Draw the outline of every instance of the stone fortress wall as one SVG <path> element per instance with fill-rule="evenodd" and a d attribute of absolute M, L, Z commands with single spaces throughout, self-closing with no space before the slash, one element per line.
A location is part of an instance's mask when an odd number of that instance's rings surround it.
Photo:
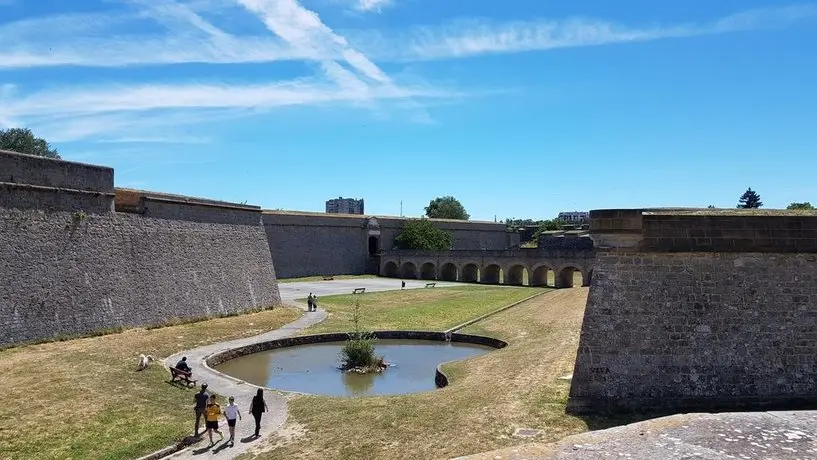
<path fill-rule="evenodd" d="M 272 256 L 280 278 L 289 278 L 322 275 L 357 274 L 378 274 L 380 265 L 378 253 L 393 249 L 395 237 L 399 234 L 406 219 L 397 217 L 372 216 L 288 211 L 265 211 L 263 217 Z M 453 250 L 504 250 L 519 245 L 519 235 L 508 231 L 503 223 L 430 219 L 436 227 L 451 232 Z"/>
<path fill-rule="evenodd" d="M 258 207 L 149 192 L 113 188 L 114 171 L 110 168 L 42 158 L 0 151 L 0 319 L 0 345 L 82 334 L 114 328 L 160 324 L 174 318 L 187 319 L 238 312 L 281 304 L 277 282 Z"/>
<path fill-rule="evenodd" d="M 596 258 L 568 403 L 568 412 L 579 414 L 657 410 L 663 412 L 751 408 L 809 408 L 817 403 L 817 252 L 817 214 L 797 212 L 738 212 L 734 210 L 600 210 L 591 212 L 591 234 L 596 246 Z"/>

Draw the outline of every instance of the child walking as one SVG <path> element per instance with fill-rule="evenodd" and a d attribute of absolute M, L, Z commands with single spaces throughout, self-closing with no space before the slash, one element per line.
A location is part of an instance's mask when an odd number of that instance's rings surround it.
<path fill-rule="evenodd" d="M 234 397 L 230 396 L 228 405 L 225 408 L 225 414 L 227 421 L 230 436 L 228 440 L 230 447 L 234 446 L 235 429 L 237 418 L 241 420 L 241 415 L 240 411 L 238 407 L 234 401 Z"/>
<path fill-rule="evenodd" d="M 213 432 L 217 433 L 220 437 L 219 441 L 223 440 L 224 436 L 219 429 L 218 422 L 219 419 L 222 414 L 222 410 L 220 406 L 216 401 L 216 395 L 210 395 L 210 401 L 204 410 L 206 426 L 210 441 L 210 447 L 214 446 L 213 437 Z"/>

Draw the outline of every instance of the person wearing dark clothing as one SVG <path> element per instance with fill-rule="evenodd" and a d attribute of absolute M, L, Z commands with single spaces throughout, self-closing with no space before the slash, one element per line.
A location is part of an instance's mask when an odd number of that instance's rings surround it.
<path fill-rule="evenodd" d="M 255 432 L 254 436 L 259 438 L 260 434 L 260 425 L 262 414 L 268 410 L 267 406 L 263 397 L 263 391 L 259 388 L 257 392 L 256 396 L 253 397 L 249 411 L 253 416 L 255 420 Z"/>
<path fill-rule="evenodd" d="M 308 310 L 310 313 L 313 309 L 314 302 L 312 293 L 310 293 L 307 299 L 308 306 Z"/>
<path fill-rule="evenodd" d="M 187 363 L 186 359 L 188 358 L 184 357 L 176 364 L 175 368 L 186 372 L 192 373 L 192 370 Z"/>
<path fill-rule="evenodd" d="M 195 427 L 194 436 L 198 436 L 199 432 L 200 420 L 203 417 L 210 398 L 210 394 L 206 392 L 207 388 L 207 383 L 201 385 L 200 391 L 194 395 L 195 406 L 194 408 L 196 416 L 195 423 Z"/>

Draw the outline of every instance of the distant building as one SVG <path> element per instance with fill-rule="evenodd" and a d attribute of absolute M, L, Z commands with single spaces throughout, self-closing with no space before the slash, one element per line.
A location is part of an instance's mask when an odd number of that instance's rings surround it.
<path fill-rule="evenodd" d="M 336 199 L 331 199 L 326 201 L 326 213 L 353 214 L 364 214 L 364 199 L 353 199 L 340 197 Z"/>
<path fill-rule="evenodd" d="M 589 219 L 589 212 L 583 211 L 574 211 L 572 212 L 560 212 L 558 215 L 558 219 L 567 223 L 574 224 L 581 224 L 586 223 Z"/>

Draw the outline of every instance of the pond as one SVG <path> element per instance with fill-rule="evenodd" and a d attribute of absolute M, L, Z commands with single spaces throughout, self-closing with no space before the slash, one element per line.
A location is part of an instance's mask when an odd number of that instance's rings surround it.
<path fill-rule="evenodd" d="M 215 367 L 218 371 L 257 385 L 280 390 L 332 396 L 361 396 L 406 394 L 427 391 L 435 389 L 436 368 L 440 363 L 464 359 L 484 354 L 496 349 L 491 347 L 467 343 L 428 340 L 385 339 L 376 341 L 376 353 L 383 356 L 392 366 L 380 373 L 360 374 L 344 372 L 338 369 L 343 342 L 330 342 L 279 348 L 247 355 L 227 361 Z"/>

